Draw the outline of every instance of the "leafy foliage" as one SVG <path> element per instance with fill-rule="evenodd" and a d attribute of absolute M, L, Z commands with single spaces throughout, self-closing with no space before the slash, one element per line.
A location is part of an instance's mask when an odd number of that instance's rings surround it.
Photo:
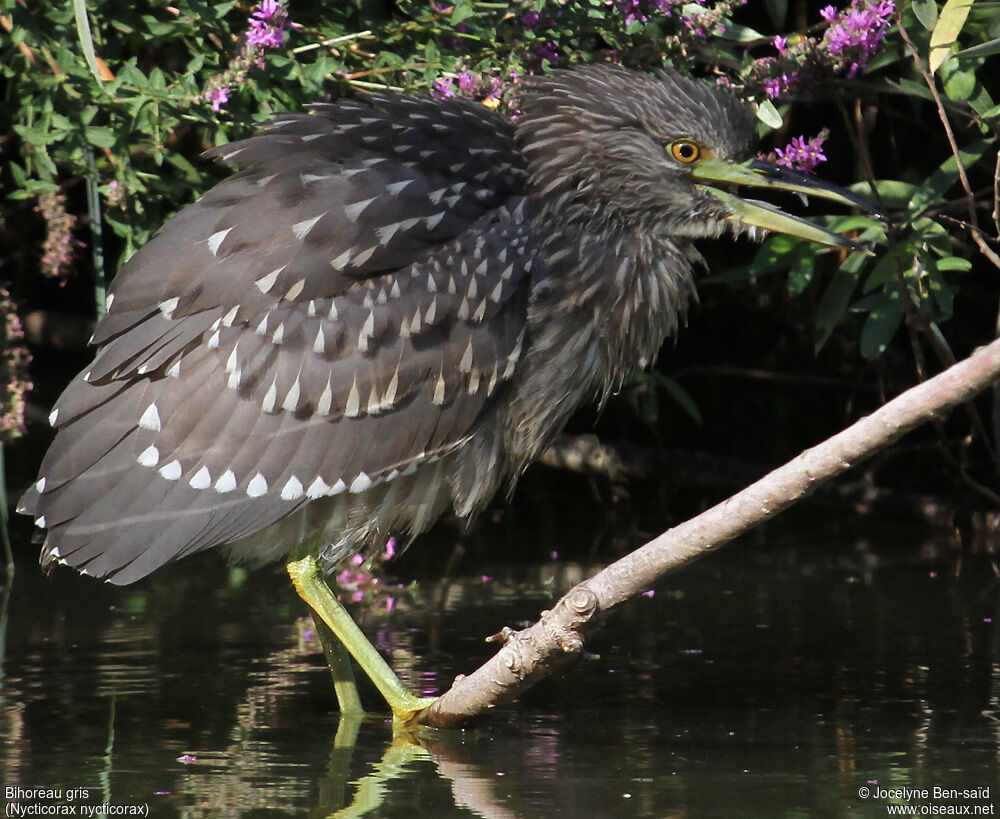
<path fill-rule="evenodd" d="M 170 0 L 43 3 L 0 0 L 0 21 L 7 34 L 0 46 L 3 85 L 5 223 L 22 236 L 18 226 L 39 218 L 24 204 L 65 192 L 80 221 L 75 240 L 96 249 L 107 240 L 111 269 L 145 242 L 165 219 L 210 185 L 216 169 L 198 157 L 206 147 L 249 134 L 253 121 L 306 102 L 378 89 L 475 97 L 491 107 L 508 106 L 517 76 L 585 62 L 612 60 L 645 70 L 668 64 L 707 75 L 757 105 L 761 134 L 776 127 L 775 146 L 819 104 L 844 122 L 824 143 L 835 176 L 861 178 L 853 189 L 877 202 L 890 217 L 887 223 L 853 214 L 826 219 L 831 229 L 851 232 L 875 249 L 874 257 L 837 253 L 781 235 L 763 242 L 748 265 L 714 279 L 731 288 L 780 277 L 792 299 L 815 294 L 814 345 L 819 350 L 833 338 L 849 338 L 862 359 L 878 362 L 905 332 L 917 375 L 934 368 L 924 360 L 925 350 L 941 367 L 954 357 L 949 344 L 967 351 L 995 330 L 987 321 L 955 328 L 956 304 L 991 299 L 994 313 L 1000 261 L 1000 169 L 998 165 L 1000 2 L 914 0 L 898 10 L 888 1 L 855 0 L 847 7 L 793 19 L 786 0 L 743 6 L 741 0 L 695 3 L 672 0 L 523 0 L 513 3 L 434 0 L 358 0 L 330 4 L 309 0 L 253 5 L 247 0 Z M 697 415 L 686 393 L 667 379 L 663 383 Z M 798 137 L 791 150 L 823 143 Z M 261 30 L 279 18 L 278 34 Z M 77 252 L 77 266 L 88 267 L 88 256 Z"/>

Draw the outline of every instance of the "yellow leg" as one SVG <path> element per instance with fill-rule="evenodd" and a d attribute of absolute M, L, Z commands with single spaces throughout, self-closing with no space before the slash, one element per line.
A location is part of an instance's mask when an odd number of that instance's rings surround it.
<path fill-rule="evenodd" d="M 319 638 L 333 679 L 334 687 L 341 714 L 347 716 L 364 716 L 365 714 L 356 686 L 349 653 L 346 648 L 313 609 L 311 612 L 316 632 Z"/>
<path fill-rule="evenodd" d="M 396 721 L 405 724 L 411 722 L 416 715 L 434 702 L 434 698 L 421 698 L 411 693 L 402 683 L 336 598 L 325 581 L 315 558 L 310 555 L 288 561 L 286 568 L 298 593 L 349 652 L 382 694 L 392 711 Z"/>

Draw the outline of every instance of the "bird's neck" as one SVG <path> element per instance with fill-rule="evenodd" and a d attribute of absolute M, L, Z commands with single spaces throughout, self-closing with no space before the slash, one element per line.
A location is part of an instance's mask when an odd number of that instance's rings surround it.
<path fill-rule="evenodd" d="M 620 388 L 626 378 L 653 362 L 664 340 L 678 329 L 695 294 L 693 268 L 701 259 L 693 247 L 640 232 L 594 232 L 566 225 L 554 230 L 548 221 L 538 259 L 542 273 L 534 279 L 528 319 L 529 352 L 514 389 L 513 424 L 523 437 L 521 450 L 533 458 L 559 431 L 579 404 L 595 400 L 600 403 Z"/>

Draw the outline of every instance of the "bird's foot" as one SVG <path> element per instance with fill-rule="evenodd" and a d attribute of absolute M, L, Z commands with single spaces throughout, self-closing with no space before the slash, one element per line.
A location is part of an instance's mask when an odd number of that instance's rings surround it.
<path fill-rule="evenodd" d="M 393 714 L 393 725 L 395 729 L 411 729 L 420 726 L 420 718 L 424 711 L 437 701 L 438 697 L 419 697 L 407 692 L 407 696 L 399 698 L 389 704 Z"/>

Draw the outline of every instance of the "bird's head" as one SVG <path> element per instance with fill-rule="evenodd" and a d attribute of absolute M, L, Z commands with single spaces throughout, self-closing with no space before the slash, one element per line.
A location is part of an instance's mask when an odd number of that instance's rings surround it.
<path fill-rule="evenodd" d="M 732 95 L 670 70 L 653 77 L 615 66 L 600 64 L 528 79 L 521 95 L 518 141 L 528 161 L 532 192 L 563 218 L 597 230 L 645 230 L 664 238 L 689 239 L 718 236 L 727 231 L 763 236 L 762 230 L 789 234 L 828 245 L 859 249 L 851 240 L 765 203 L 736 195 L 736 187 L 766 188 L 811 195 L 872 210 L 868 203 L 845 190 L 812 177 L 752 158 L 756 139 L 753 113 Z"/>

